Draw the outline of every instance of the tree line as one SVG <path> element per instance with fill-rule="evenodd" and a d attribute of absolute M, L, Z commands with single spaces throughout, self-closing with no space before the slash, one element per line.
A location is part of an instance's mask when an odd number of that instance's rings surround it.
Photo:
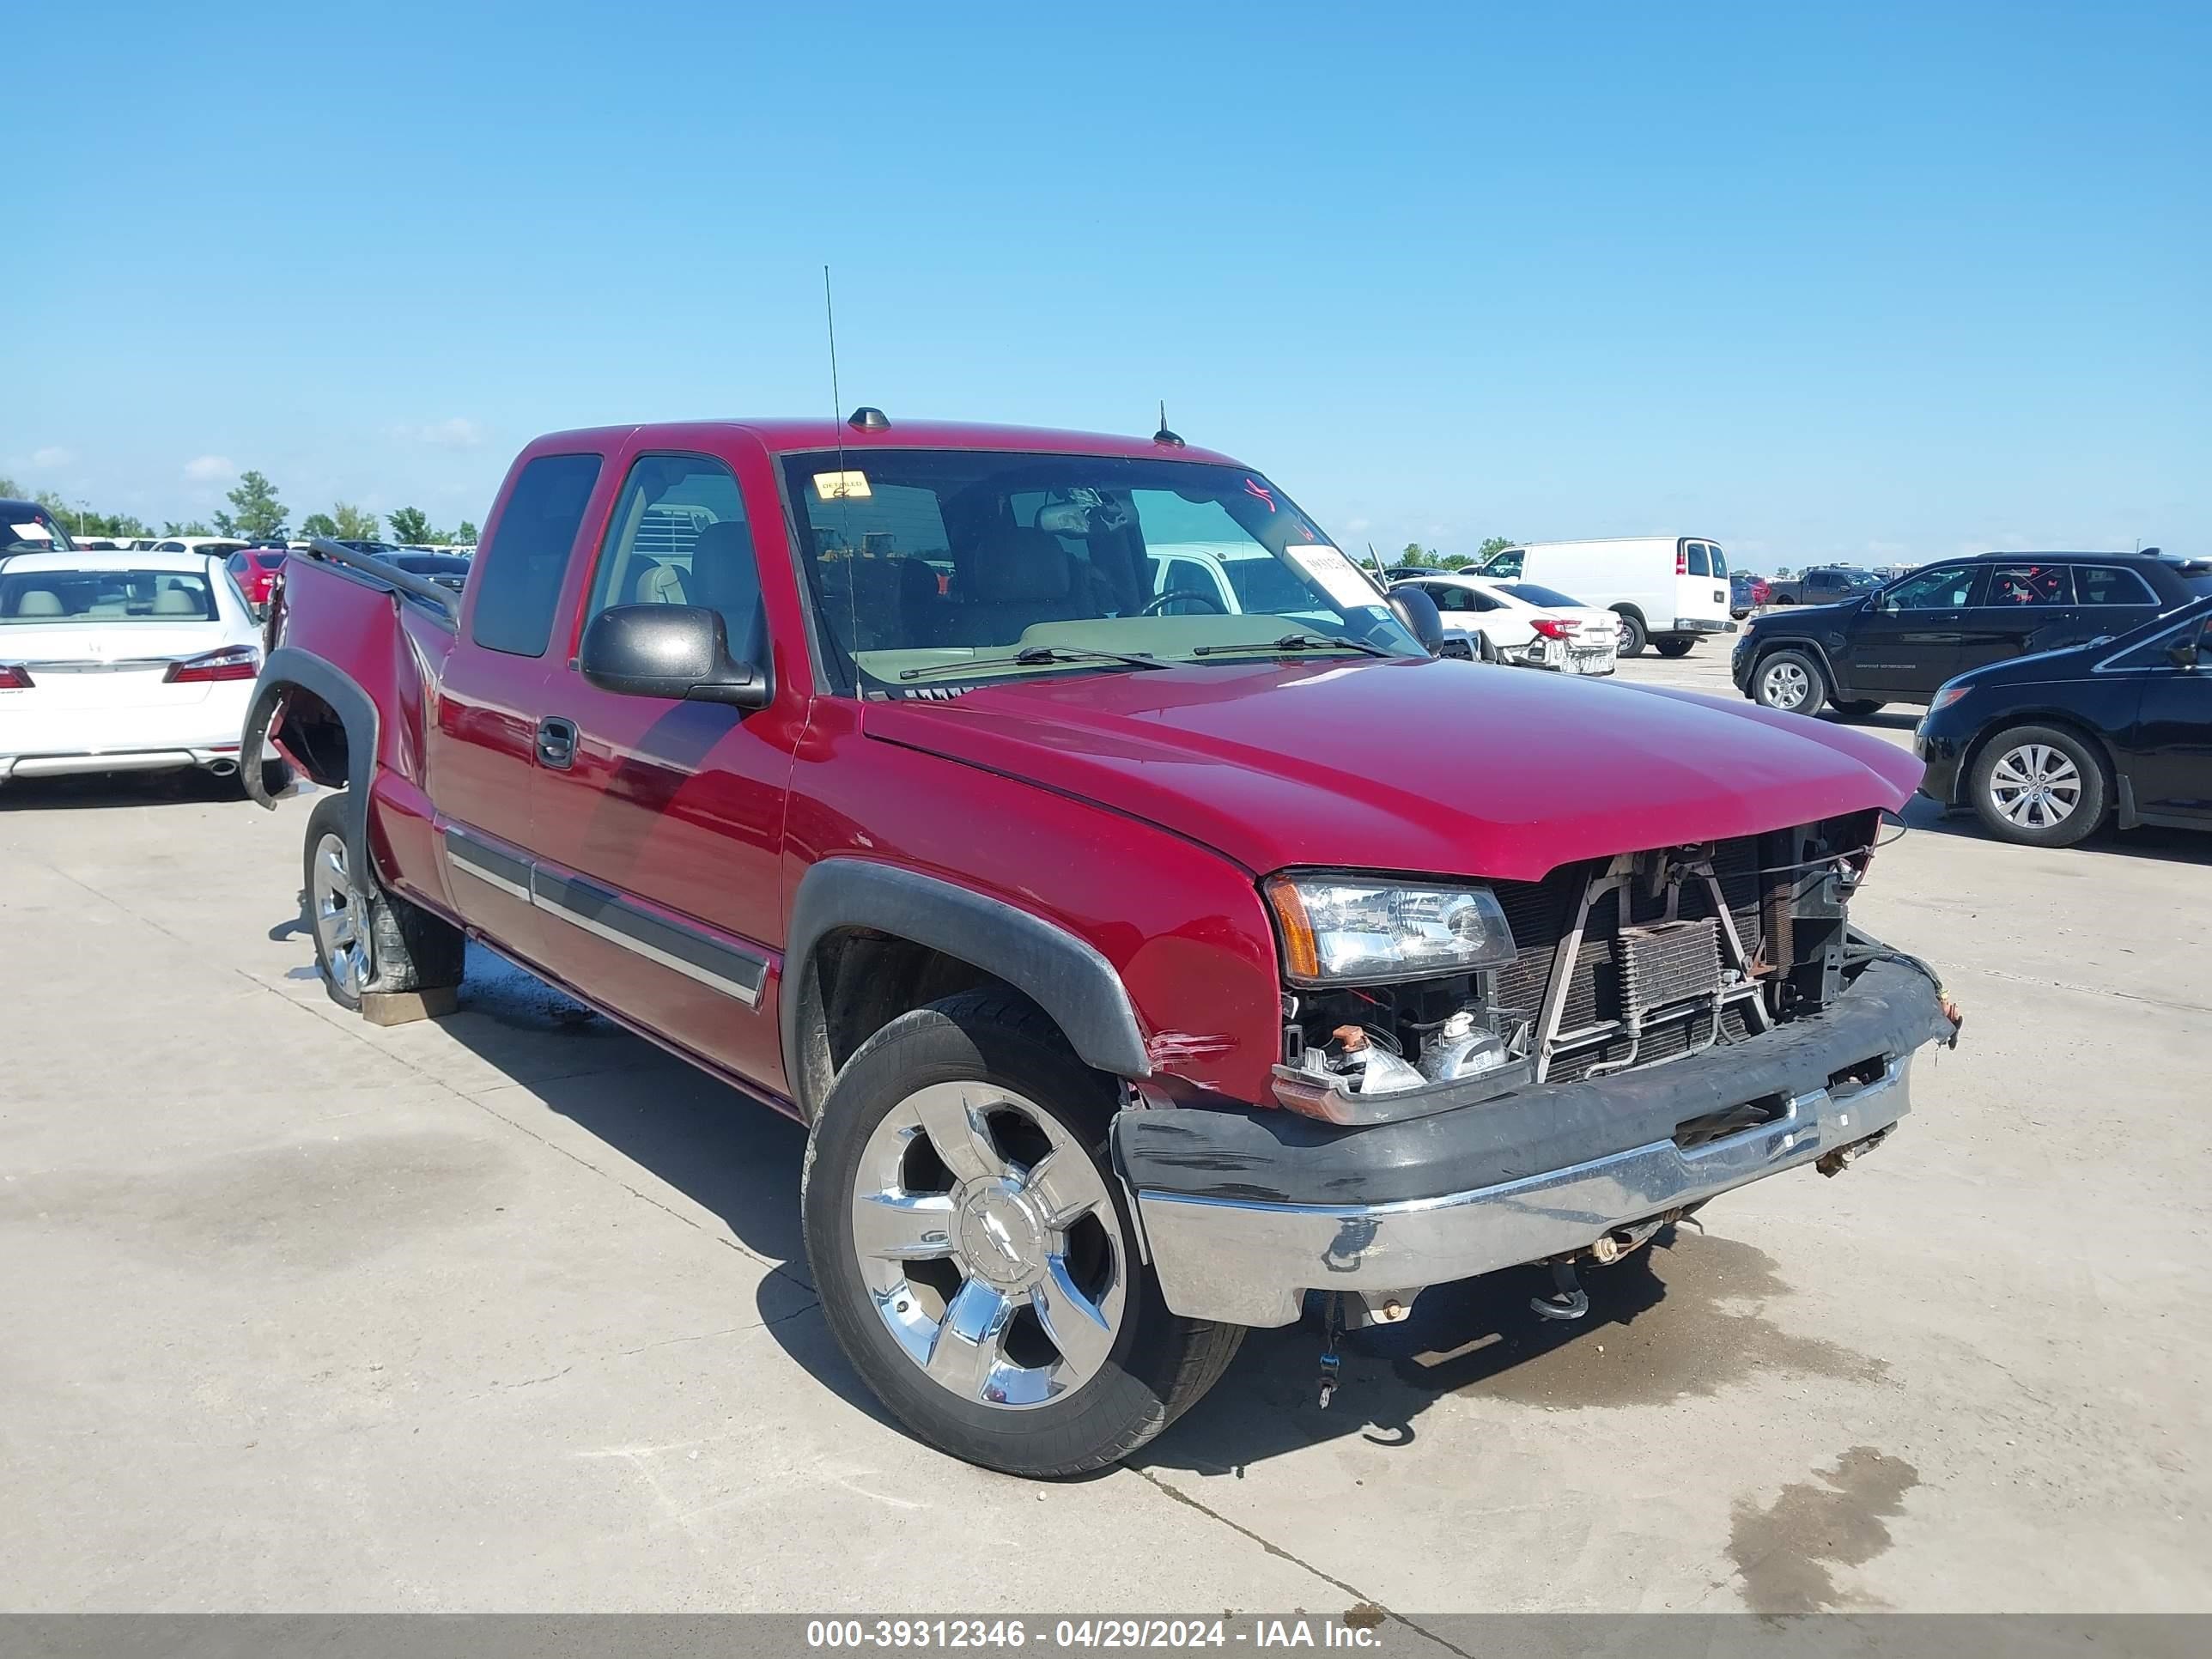
<path fill-rule="evenodd" d="M 1445 570 L 1449 571 L 1480 566 L 1493 556 L 1516 544 L 1510 538 L 1493 535 L 1482 542 L 1473 555 L 1440 555 L 1434 549 L 1423 547 L 1419 543 L 1408 542 L 1395 562 L 1396 566 Z"/>
<path fill-rule="evenodd" d="M 158 530 L 131 514 L 99 513 L 82 504 L 71 504 L 50 489 L 26 496 L 14 481 L 0 477 L 0 497 L 33 500 L 77 536 L 136 539 L 155 536 L 221 535 L 253 542 L 287 537 L 289 514 L 270 480 L 258 471 L 247 470 L 227 495 L 229 509 L 214 512 L 210 520 L 165 521 Z M 345 540 L 383 540 L 384 515 L 340 501 L 326 512 L 308 513 L 300 522 L 299 535 Z M 473 545 L 478 538 L 477 525 L 465 520 L 449 532 L 434 527 L 426 514 L 414 507 L 404 507 L 388 514 L 392 539 L 403 544 Z"/>

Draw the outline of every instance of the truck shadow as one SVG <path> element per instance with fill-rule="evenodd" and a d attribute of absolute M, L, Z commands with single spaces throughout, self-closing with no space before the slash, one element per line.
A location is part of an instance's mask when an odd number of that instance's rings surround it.
<path fill-rule="evenodd" d="M 1552 1289 L 1547 1272 L 1522 1267 L 1425 1291 L 1404 1322 L 1354 1333 L 1344 1339 L 1340 1386 L 1327 1410 L 1318 1405 L 1319 1325 L 1311 1316 L 1297 1327 L 1251 1334 L 1218 1389 L 1137 1458 L 1141 1464 L 1236 1477 L 1255 1462 L 1325 1442 L 1356 1439 L 1388 1452 L 1411 1447 L 1421 1434 L 1415 1419 L 1443 1404 L 1452 1418 L 1495 1420 L 1501 1411 L 1611 1411 L 1707 1396 L 1764 1375 L 1808 1376 L 1843 1382 L 1879 1382 L 1886 1364 L 1832 1342 L 1794 1333 L 1767 1316 L 1770 1304 L 1790 1291 L 1771 1258 L 1750 1245 L 1702 1231 L 1692 1220 L 1617 1264 L 1583 1274 L 1590 1309 L 1583 1320 L 1559 1322 L 1536 1315 L 1528 1302 Z"/>

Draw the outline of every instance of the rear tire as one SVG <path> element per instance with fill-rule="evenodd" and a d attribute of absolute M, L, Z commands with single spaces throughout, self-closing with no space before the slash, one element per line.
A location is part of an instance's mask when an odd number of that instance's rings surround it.
<path fill-rule="evenodd" d="M 1149 1441 L 1217 1382 L 1242 1341 L 1243 1328 L 1184 1319 L 1169 1310 L 1139 1255 L 1123 1188 L 1110 1169 L 1106 1133 L 1117 1103 L 1113 1081 L 1080 1064 L 1047 1016 L 1014 992 L 995 988 L 964 993 L 905 1013 L 871 1036 L 843 1066 L 811 1131 L 801 1183 L 806 1255 L 826 1318 L 845 1356 L 890 1413 L 918 1438 L 970 1463 L 1031 1479 L 1073 1476 L 1114 1463 Z"/>
<path fill-rule="evenodd" d="M 1649 640 L 1649 633 L 1642 618 L 1628 611 L 1615 611 L 1618 625 L 1618 655 L 1622 658 L 1634 657 L 1641 653 Z"/>
<path fill-rule="evenodd" d="M 1661 656 L 1667 659 L 1680 659 L 1687 655 L 1697 642 L 1693 639 L 1675 637 L 1660 639 L 1655 641 L 1656 647 Z"/>
<path fill-rule="evenodd" d="M 1839 717 L 1849 720 L 1866 720 L 1887 706 L 1886 702 L 1872 699 L 1860 699 L 1844 702 L 1831 702 L 1830 705 Z"/>
<path fill-rule="evenodd" d="M 329 997 L 341 1007 L 358 1012 L 364 994 L 447 988 L 461 983 L 466 940 L 459 929 L 409 902 L 385 892 L 376 883 L 373 872 L 355 872 L 347 840 L 351 798 L 341 791 L 316 804 L 307 825 L 303 858 L 303 900 L 319 975 Z"/>
<path fill-rule="evenodd" d="M 2023 725 L 2000 732 L 1981 747 L 1970 774 L 1970 791 L 1976 814 L 1993 836 L 2017 844 L 2049 848 L 2071 846 L 2090 835 L 2103 820 L 2111 793 L 2101 760 L 2076 735 L 2057 728 Z"/>
<path fill-rule="evenodd" d="M 1818 713 L 1828 692 L 1827 682 L 1820 665 L 1804 651 L 1784 647 L 1759 659 L 1751 675 L 1752 698 L 1759 706 L 1784 712 L 1811 715 Z"/>

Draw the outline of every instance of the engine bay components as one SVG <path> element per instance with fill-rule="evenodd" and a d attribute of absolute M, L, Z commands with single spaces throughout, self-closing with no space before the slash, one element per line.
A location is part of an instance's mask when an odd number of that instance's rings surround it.
<path fill-rule="evenodd" d="M 1273 878 L 1267 890 L 1286 941 L 1283 1045 L 1277 1097 L 1294 1109 L 1339 1121 L 1376 1121 L 1376 1110 L 1350 1104 L 1488 1076 L 1502 1092 L 1529 1082 L 1571 1081 L 1680 1060 L 1821 1010 L 1838 995 L 1852 966 L 1844 955 L 1848 901 L 1866 871 L 1879 818 L 1869 811 L 1720 842 L 1647 850 L 1561 868 L 1542 881 L 1461 888 L 1323 876 Z M 1413 977 L 1404 969 L 1425 957 L 1449 971 Z"/>

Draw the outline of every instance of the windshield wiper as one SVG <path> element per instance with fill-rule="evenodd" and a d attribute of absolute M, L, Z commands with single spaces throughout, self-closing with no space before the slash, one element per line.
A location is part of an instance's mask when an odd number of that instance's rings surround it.
<path fill-rule="evenodd" d="M 1006 666 L 1045 666 L 1061 662 L 1110 661 L 1140 669 L 1161 669 L 1171 665 L 1154 658 L 1095 649 L 1037 646 L 1003 657 L 963 659 L 901 670 L 898 677 L 902 682 L 942 672 Z"/>
<path fill-rule="evenodd" d="M 1348 650 L 1378 658 L 1391 658 L 1395 653 L 1366 642 L 1293 632 L 1268 641 L 1243 644 L 1218 644 L 1197 646 L 1191 650 L 1194 656 L 1316 650 Z"/>

